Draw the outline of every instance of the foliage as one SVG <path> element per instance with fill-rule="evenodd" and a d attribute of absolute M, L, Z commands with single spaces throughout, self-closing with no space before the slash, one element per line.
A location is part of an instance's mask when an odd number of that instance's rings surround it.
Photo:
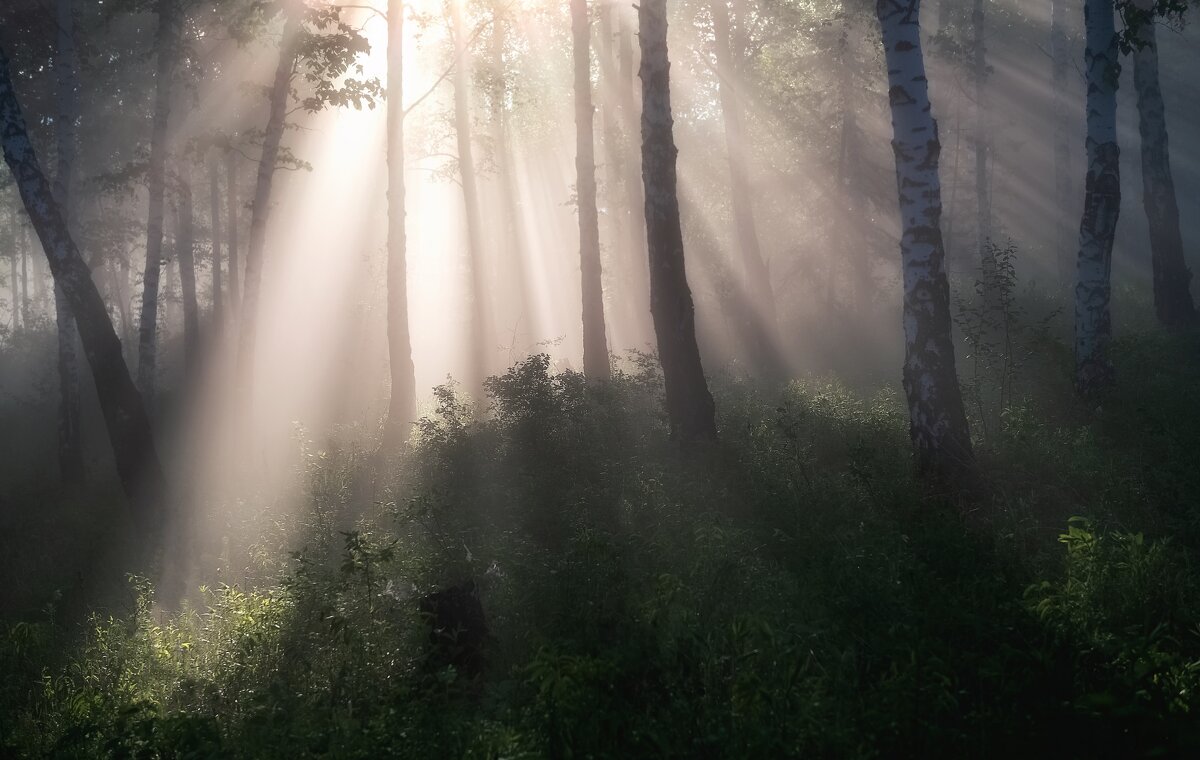
<path fill-rule="evenodd" d="M 910 474 L 903 408 L 892 393 L 863 398 L 832 382 L 812 380 L 774 391 L 729 378 L 716 381 L 722 440 L 699 461 L 681 456 L 668 440 L 653 363 L 633 357 L 607 386 L 593 388 L 575 373 L 552 374 L 547 357 L 533 357 L 488 382 L 490 406 L 477 411 L 446 385 L 390 477 L 380 477 L 380 460 L 349 451 L 308 452 L 308 510 L 264 543 L 299 546 L 288 565 L 252 546 L 237 550 L 252 566 L 245 583 L 203 589 L 178 612 L 158 609 L 145 582 L 131 583 L 129 612 L 94 617 L 76 641 L 47 619 L 8 624 L 0 634 L 0 661 L 6 672 L 0 740 L 11 754 L 64 757 L 432 757 L 654 756 L 1007 757 L 1034 749 L 1067 757 L 1182 755 L 1200 748 L 1193 715 L 1200 671 L 1200 577 L 1190 559 L 1195 518 L 1182 505 L 1153 518 L 1144 501 L 1167 505 L 1177 489 L 1196 494 L 1196 470 L 1171 423 L 1195 419 L 1195 402 L 1155 389 L 1137 399 L 1113 397 L 1101 422 L 1063 412 L 1061 402 L 1031 394 L 1005 411 L 1005 424 L 983 463 L 993 487 L 984 527 L 964 525 L 954 509 L 925 495 Z M 420 599 L 470 578 L 478 590 L 490 630 L 483 676 L 471 679 L 434 655 Z M 1118 364 L 1129 371 L 1188 353 L 1172 345 L 1117 344 Z M 1189 361 L 1164 383 L 1188 382 L 1198 368 Z M 364 475 L 384 483 L 380 492 L 359 492 Z M 1145 447 L 1153 457 L 1126 456 L 1124 447 Z M 1059 542 L 1044 526 L 1068 524 Z M 1146 423 L 1124 423 L 1135 406 Z"/>

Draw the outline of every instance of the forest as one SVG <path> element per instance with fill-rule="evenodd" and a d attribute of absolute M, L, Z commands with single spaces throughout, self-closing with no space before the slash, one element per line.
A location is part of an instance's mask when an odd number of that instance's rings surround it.
<path fill-rule="evenodd" d="M 0 758 L 1200 758 L 1200 327 L 1191 270 L 1200 256 L 1200 1 L 1186 0 L 1 0 L 0 5 L 0 626 Z"/>

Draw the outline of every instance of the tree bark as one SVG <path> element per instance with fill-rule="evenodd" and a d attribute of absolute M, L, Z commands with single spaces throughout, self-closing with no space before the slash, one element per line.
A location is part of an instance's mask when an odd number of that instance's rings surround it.
<path fill-rule="evenodd" d="M 909 411 L 911 435 L 919 473 L 928 480 L 953 484 L 962 481 L 973 469 L 973 453 L 955 365 L 944 246 L 940 225 L 942 207 L 938 163 L 940 149 L 937 124 L 932 115 L 921 45 L 919 20 L 920 0 L 878 0 L 877 7 L 888 76 L 899 206 L 902 223 L 901 251 L 904 291 L 905 363 L 903 381 Z"/>
<path fill-rule="evenodd" d="M 1116 96 L 1120 69 L 1112 0 L 1085 0 L 1087 111 L 1087 130 L 1086 145 L 1088 160 L 1075 293 L 1075 349 L 1077 390 L 1085 396 L 1111 384 L 1113 373 L 1107 354 L 1111 336 L 1111 318 L 1109 308 L 1111 293 L 1111 258 L 1121 199 L 1119 159 L 1120 151 L 1117 141 Z"/>
<path fill-rule="evenodd" d="M 696 339 L 694 306 L 685 271 L 685 261 L 677 191 L 677 149 L 674 142 L 669 77 L 666 0 L 642 0 L 639 9 L 639 35 L 642 57 L 640 71 L 643 98 L 642 119 L 642 166 L 650 277 L 651 309 L 665 384 L 667 410 L 673 437 L 685 444 L 716 438 L 715 406 L 705 378 Z"/>
<path fill-rule="evenodd" d="M 231 317 L 236 317 L 241 307 L 239 248 L 239 222 L 240 218 L 238 194 L 236 155 L 232 149 L 227 149 L 225 155 L 227 209 L 226 214 L 226 222 L 228 231 L 227 254 L 228 259 L 229 307 Z"/>
<path fill-rule="evenodd" d="M 196 283 L 195 254 L 194 202 L 190 179 L 186 167 L 178 166 L 177 209 L 178 216 L 177 249 L 176 256 L 180 280 L 184 328 L 184 353 L 187 380 L 191 381 L 198 365 L 199 345 L 199 314 Z"/>
<path fill-rule="evenodd" d="M 747 151 L 742 109 L 736 90 L 739 74 L 733 47 L 728 0 L 710 0 L 709 6 L 713 22 L 719 98 L 721 108 L 730 178 L 730 195 L 733 220 L 733 235 L 742 265 L 742 297 L 739 301 L 739 319 L 743 339 L 748 349 L 752 364 L 761 371 L 773 376 L 783 375 L 783 363 L 779 354 L 777 311 L 768 268 L 762 255 L 753 208 L 753 193 L 748 171 L 749 159 Z"/>
<path fill-rule="evenodd" d="M 222 239 L 218 157 L 214 149 L 208 156 L 209 183 L 210 235 L 211 247 L 213 331 L 217 330 L 223 315 L 222 257 L 221 253 Z"/>
<path fill-rule="evenodd" d="M 590 18 L 586 0 L 570 0 L 574 49 L 574 86 L 575 94 L 577 197 L 580 238 L 584 374 L 591 381 L 608 381 L 611 375 L 605 323 L 594 151 L 594 112 L 591 87 Z"/>
<path fill-rule="evenodd" d="M 250 238 L 244 273 L 241 315 L 241 329 L 237 362 L 237 376 L 243 403 L 249 403 L 252 388 L 258 309 L 263 261 L 274 176 L 284 129 L 291 81 L 299 53 L 302 19 L 299 10 L 285 5 L 285 21 L 278 62 L 269 98 L 269 112 L 258 169 L 250 226 Z"/>
<path fill-rule="evenodd" d="M 389 351 L 391 391 L 385 437 L 394 443 L 406 441 L 416 417 L 416 384 L 410 332 L 408 306 L 406 248 L 406 207 L 403 78 L 403 52 L 404 6 L 400 0 L 390 0 L 388 5 L 387 90 L 387 146 L 388 196 L 387 331 Z"/>
<path fill-rule="evenodd" d="M 487 298 L 484 284 L 483 235 L 477 176 L 473 153 L 470 107 L 470 62 L 468 33 L 463 17 L 463 0 L 452 0 L 452 28 L 455 48 L 454 81 L 454 113 L 457 154 L 466 221 L 471 307 L 470 346 L 468 387 L 475 398 L 482 402 L 484 380 L 489 370 L 487 356 L 488 337 Z"/>
<path fill-rule="evenodd" d="M 173 78 L 177 53 L 179 19 L 177 0 L 157 0 L 158 24 L 156 43 L 157 61 L 155 83 L 156 91 L 148 175 L 149 203 L 146 254 L 139 329 L 138 384 L 147 407 L 153 409 L 155 394 L 158 309 L 162 258 L 167 154 L 169 150 L 169 125 Z"/>
<path fill-rule="evenodd" d="M 1070 60 L 1066 16 L 1067 0 L 1052 0 L 1050 41 L 1052 66 L 1054 125 L 1055 216 L 1054 223 L 1054 249 L 1060 280 L 1064 284 L 1071 281 L 1073 272 L 1072 232 L 1069 217 L 1075 192 L 1072 174 L 1071 158 L 1072 122 L 1067 103 L 1067 93 L 1069 89 Z"/>
<path fill-rule="evenodd" d="M 649 311 L 648 241 L 643 209 L 645 204 L 639 155 L 640 149 L 636 136 L 641 128 L 634 57 L 633 25 L 628 7 L 618 6 L 619 12 L 618 24 L 619 102 L 622 125 L 627 141 L 622 168 L 622 181 L 626 191 L 624 214 L 629 237 L 628 242 L 629 251 L 626 260 L 630 276 L 628 297 L 632 300 L 638 326 L 644 325 L 644 317 Z M 646 331 L 637 333 L 648 342 L 650 334 Z"/>
<path fill-rule="evenodd" d="M 56 200 L 63 215 L 63 222 L 69 230 L 73 220 L 73 200 L 71 194 L 74 164 L 77 152 L 75 123 L 78 116 L 78 59 L 75 42 L 73 0 L 56 0 L 57 52 L 55 62 L 58 113 L 55 122 L 57 153 L 57 167 L 53 188 Z M 59 408 L 58 423 L 58 460 L 61 479 L 68 483 L 82 483 L 85 477 L 81 431 L 80 384 L 76 345 L 78 338 L 76 326 L 61 288 L 56 286 L 54 290 L 58 345 Z"/>
<path fill-rule="evenodd" d="M 1192 275 L 1185 261 L 1178 206 L 1171 168 L 1165 110 L 1159 78 L 1157 37 L 1151 2 L 1142 0 L 1138 4 L 1144 15 L 1139 21 L 1136 46 L 1133 53 L 1135 86 L 1138 106 L 1143 186 L 1143 203 L 1149 226 L 1155 309 L 1160 323 L 1169 328 L 1178 328 L 1194 325 L 1196 318 L 1195 305 L 1189 288 Z"/>
<path fill-rule="evenodd" d="M 70 236 L 49 184 L 38 163 L 12 84 L 7 56 L 0 49 L 0 139 L 5 159 L 13 174 L 26 209 L 40 239 L 56 284 L 60 286 L 77 324 L 86 357 L 91 368 L 122 485 L 144 527 L 156 526 L 164 506 L 160 503 L 165 485 L 145 407 L 126 366 L 120 345 L 103 300 L 91 277 L 91 273 Z"/>

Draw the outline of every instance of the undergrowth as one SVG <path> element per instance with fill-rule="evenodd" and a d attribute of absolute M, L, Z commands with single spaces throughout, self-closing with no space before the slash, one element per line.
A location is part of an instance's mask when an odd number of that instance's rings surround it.
<path fill-rule="evenodd" d="M 1063 757 L 1183 756 L 1200 751 L 1200 572 L 1192 558 L 1200 540 L 1199 404 L 1187 389 L 1197 387 L 1196 337 L 1141 337 L 1116 346 L 1122 385 L 1095 411 L 1004 379 L 1006 398 L 978 452 L 989 497 L 958 505 L 925 493 L 912 477 L 903 407 L 892 391 L 865 398 L 828 381 L 795 382 L 780 392 L 729 379 L 715 382 L 721 439 L 712 449 L 684 455 L 669 441 L 652 362 L 634 363 L 601 388 L 536 356 L 488 383 L 490 406 L 482 416 L 447 385 L 405 451 L 387 462 L 348 448 L 309 458 L 307 510 L 270 536 L 220 550 L 246 568 L 171 612 L 157 608 L 147 582 L 131 578 L 128 609 L 91 617 L 82 634 L 64 630 L 48 615 L 7 622 L 0 632 L 0 748 L 19 757 L 415 757 L 1005 757 L 1052 752 Z M 482 674 L 473 677 L 436 658 L 420 600 L 471 581 L 489 627 Z M 292 548 L 287 561 L 262 544 Z"/>

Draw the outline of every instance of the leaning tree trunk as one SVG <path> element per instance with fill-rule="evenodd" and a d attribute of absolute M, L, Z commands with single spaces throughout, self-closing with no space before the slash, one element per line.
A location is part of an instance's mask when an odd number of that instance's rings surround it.
<path fill-rule="evenodd" d="M 458 164 L 464 203 L 466 223 L 471 306 L 470 347 L 468 387 L 477 400 L 482 400 L 484 380 L 488 372 L 487 351 L 488 340 L 487 297 L 484 283 L 483 234 L 477 176 L 473 153 L 470 101 L 469 39 L 463 16 L 464 0 L 452 0 L 452 20 L 455 51 L 454 76 L 454 117 Z"/>
<path fill-rule="evenodd" d="M 49 184 L 38 163 L 12 84 L 7 56 L 0 49 L 0 139 L 5 159 L 13 174 L 26 209 L 41 242 L 56 284 L 60 287 L 78 327 L 85 355 L 90 365 L 122 485 L 144 527 L 152 528 L 159 522 L 165 483 L 154 444 L 150 422 L 141 398 L 125 364 L 120 342 L 115 333 L 104 302 L 91 277 L 91 273 L 70 236 Z"/>
<path fill-rule="evenodd" d="M 1067 94 L 1069 90 L 1070 59 L 1066 20 L 1066 10 L 1067 0 L 1052 0 L 1050 41 L 1052 65 L 1054 132 L 1055 212 L 1054 223 L 1054 250 L 1060 281 L 1065 284 L 1071 281 L 1073 269 L 1072 232 L 1069 217 L 1075 194 L 1071 164 L 1071 142 L 1073 138 L 1072 120 L 1067 102 Z"/>
<path fill-rule="evenodd" d="M 176 242 L 176 256 L 179 272 L 181 291 L 184 328 L 184 351 L 187 382 L 193 380 L 198 361 L 200 340 L 199 335 L 199 314 L 196 283 L 195 256 L 194 203 L 190 179 L 185 168 L 180 165 L 177 192 L 178 232 Z"/>
<path fill-rule="evenodd" d="M 1141 13 L 1138 20 L 1137 45 L 1133 53 L 1135 86 L 1138 106 L 1145 211 L 1149 226 L 1154 298 L 1157 317 L 1165 327 L 1178 328 L 1194 324 L 1196 317 L 1195 306 L 1190 289 L 1191 273 L 1185 261 L 1178 206 L 1171 169 L 1165 110 L 1159 79 L 1158 50 L 1152 4 L 1149 0 L 1140 0 Z"/>
<path fill-rule="evenodd" d="M 403 27 L 405 10 L 400 0 L 391 0 L 388 5 L 387 88 L 387 152 L 388 194 L 387 330 L 391 383 L 391 392 L 385 434 L 391 442 L 401 442 L 407 439 L 416 416 L 416 384 L 409 323 L 407 283 L 406 240 L 406 208 L 403 78 Z"/>
<path fill-rule="evenodd" d="M 718 86 L 729 170 L 734 239 L 741 258 L 743 282 L 738 306 L 741 331 L 753 365 L 769 375 L 782 375 L 783 363 L 778 351 L 778 318 L 769 272 L 763 257 L 754 214 L 742 109 L 736 90 L 739 73 L 733 49 L 727 0 L 711 0 L 709 6 L 713 20 Z"/>
<path fill-rule="evenodd" d="M 938 162 L 940 151 L 937 123 L 932 116 L 921 44 L 919 18 L 920 0 L 879 1 L 877 8 L 888 75 L 898 193 L 902 225 L 901 252 L 903 270 L 905 347 L 904 386 L 909 410 L 910 430 L 919 472 L 928 479 L 949 484 L 959 481 L 973 469 L 973 454 L 962 398 L 956 373 L 944 248 L 940 224 L 942 209 Z"/>
<path fill-rule="evenodd" d="M 580 237 L 584 374 L 591 381 L 607 381 L 611 376 L 605 325 L 594 148 L 594 111 L 591 88 L 590 19 L 586 0 L 570 0 L 574 49 L 574 86 L 575 94 L 577 197 Z"/>
<path fill-rule="evenodd" d="M 159 303 L 159 293 L 162 259 L 167 154 L 169 150 L 169 123 L 172 87 L 178 36 L 178 0 L 157 0 L 158 28 L 156 42 L 157 63 L 155 82 L 156 91 L 148 175 L 149 208 L 148 215 L 146 257 L 139 329 L 138 383 L 147 407 L 152 408 L 154 404 L 156 372 L 157 330 Z"/>
<path fill-rule="evenodd" d="M 57 149 L 57 167 L 53 190 L 65 224 L 69 230 L 73 219 L 71 189 L 76 151 L 76 136 L 75 123 L 78 113 L 78 58 L 75 45 L 73 0 L 57 0 L 57 53 L 55 63 L 58 113 L 55 122 Z M 58 340 L 58 371 L 60 392 L 58 426 L 58 460 L 62 479 L 69 483 L 81 483 L 85 476 L 81 431 L 80 388 L 78 360 L 76 353 L 77 331 L 68 303 L 60 287 L 56 285 L 54 292 Z"/>
<path fill-rule="evenodd" d="M 1120 151 L 1117 142 L 1116 98 L 1119 73 L 1118 49 L 1112 0 L 1085 0 L 1087 108 L 1087 130 L 1086 145 L 1088 160 L 1075 293 L 1075 337 L 1076 385 L 1081 394 L 1087 395 L 1111 383 L 1113 373 L 1107 354 L 1111 333 L 1110 301 L 1111 291 L 1111 258 L 1121 199 L 1119 160 Z"/>
<path fill-rule="evenodd" d="M 693 299 L 686 277 L 684 251 L 677 193 L 677 149 L 674 143 L 670 92 L 666 0 L 642 0 L 639 9 L 639 27 L 642 58 L 640 71 L 643 99 L 642 120 L 642 158 L 646 224 L 649 252 L 651 309 L 665 384 L 667 410 L 673 437 L 685 444 L 700 440 L 716 440 L 716 431 L 714 402 L 705 379 L 696 337 Z"/>
<path fill-rule="evenodd" d="M 208 158 L 209 182 L 210 235 L 211 247 L 213 331 L 219 327 L 222 316 L 222 259 L 221 252 L 222 240 L 218 158 L 216 152 L 212 150 Z"/>
<path fill-rule="evenodd" d="M 240 283 L 239 242 L 239 204 L 237 188 L 237 172 L 236 155 L 232 149 L 228 149 L 225 154 L 227 211 L 226 218 L 228 233 L 227 249 L 229 290 L 229 310 L 232 317 L 236 317 L 241 307 Z"/>
<path fill-rule="evenodd" d="M 257 328 L 258 303 L 261 285 L 261 276 L 273 182 L 286 120 L 293 70 L 298 59 L 302 21 L 300 12 L 295 9 L 285 8 L 286 19 L 277 66 L 269 98 L 269 112 L 258 169 L 250 226 L 250 241 L 245 263 L 241 315 L 241 329 L 237 360 L 237 378 L 242 402 L 249 403 L 252 384 Z"/>

